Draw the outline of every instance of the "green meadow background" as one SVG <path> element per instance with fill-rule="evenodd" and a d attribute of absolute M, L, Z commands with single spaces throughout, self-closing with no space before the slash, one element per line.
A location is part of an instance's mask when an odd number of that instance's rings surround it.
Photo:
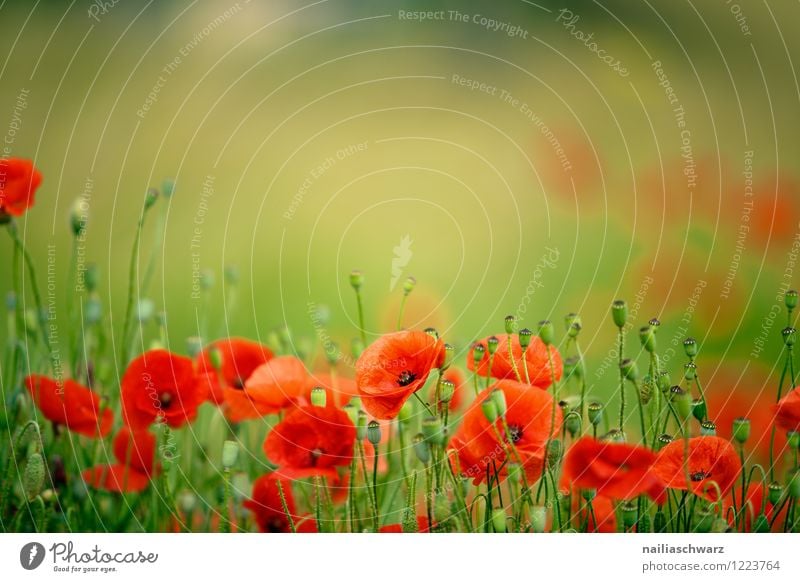
<path fill-rule="evenodd" d="M 461 349 L 478 337 L 501 332 L 503 316 L 514 312 L 528 326 L 578 310 L 593 391 L 615 387 L 615 374 L 605 374 L 615 338 L 608 307 L 615 298 L 628 298 L 637 327 L 656 315 L 663 321 L 658 346 L 676 374 L 684 360 L 679 342 L 687 335 L 698 337 L 706 381 L 722 390 L 741 385 L 757 394 L 773 378 L 784 320 L 781 292 L 798 282 L 792 245 L 800 230 L 800 113 L 798 4 L 789 2 L 579 1 L 427 2 L 271 2 L 185 1 L 96 3 L 91 2 L 0 2 L 0 128 L 10 155 L 34 159 L 45 177 L 35 205 L 19 223 L 47 296 L 49 258 L 59 314 L 74 293 L 67 281 L 71 244 L 69 213 L 74 200 L 83 197 L 91 211 L 81 257 L 97 265 L 101 278 L 98 295 L 115 330 L 121 330 L 133 236 L 146 190 L 174 178 L 176 191 L 149 214 L 141 262 L 143 272 L 161 219 L 166 227 L 148 296 L 168 316 L 168 344 L 178 352 L 207 320 L 207 339 L 230 334 L 264 339 L 270 331 L 287 324 L 298 338 L 328 335 L 346 346 L 355 334 L 356 309 L 347 274 L 356 267 L 365 273 L 364 295 L 370 335 L 394 329 L 403 278 L 412 274 L 419 281 L 407 305 L 407 327 L 435 326 Z M 240 273 L 235 311 L 224 307 L 233 290 L 222 285 L 224 267 L 236 264 Z M 0 244 L 0 282 L 10 290 L 11 243 Z M 196 294 L 199 271 L 215 273 L 215 285 L 205 300 Z M 330 322 L 315 329 L 308 306 L 328 306 Z M 402 15 L 419 10 L 443 11 L 441 18 L 418 21 Z M 626 77 L 601 60 L 594 48 L 625 66 Z"/>

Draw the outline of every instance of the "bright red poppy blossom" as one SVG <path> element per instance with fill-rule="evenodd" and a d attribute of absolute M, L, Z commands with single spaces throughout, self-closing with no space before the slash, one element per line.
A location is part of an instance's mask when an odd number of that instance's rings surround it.
<path fill-rule="evenodd" d="M 176 355 L 166 350 L 156 349 L 144 353 L 130 363 L 122 379 L 121 388 L 124 422 L 135 429 L 145 428 L 161 417 L 171 427 L 177 427 L 194 419 L 198 408 L 206 395 L 196 380 L 193 362 L 187 357 Z"/>
<path fill-rule="evenodd" d="M 291 533 L 291 526 L 280 496 L 277 482 L 280 478 L 281 487 L 288 510 L 297 531 L 303 533 L 312 533 L 317 531 L 314 521 L 308 517 L 297 515 L 295 502 L 291 488 L 291 482 L 273 473 L 260 476 L 254 483 L 251 498 L 243 502 L 243 506 L 253 513 L 260 531 L 266 533 Z"/>
<path fill-rule="evenodd" d="M 718 500 L 718 491 L 711 483 L 716 483 L 724 496 L 735 483 L 742 469 L 740 460 L 732 444 L 728 441 L 719 437 L 707 435 L 690 438 L 688 444 L 688 464 L 686 468 L 685 443 L 683 439 L 677 439 L 660 450 L 651 470 L 666 488 L 689 490 L 712 501 Z"/>
<path fill-rule="evenodd" d="M 549 353 L 552 360 L 552 369 L 548 355 L 548 347 L 536 336 L 532 336 L 530 344 L 525 352 L 525 358 L 530 384 L 544 389 L 551 385 L 554 377 L 556 381 L 560 380 L 563 370 L 563 365 L 561 357 L 557 349 L 553 345 L 549 346 Z M 484 377 L 489 376 L 500 379 L 517 379 L 509 354 L 508 339 L 506 335 L 497 336 L 499 343 L 496 351 L 491 360 L 491 371 L 489 367 L 490 354 L 486 350 L 476 369 L 473 356 L 474 348 L 471 348 L 467 356 L 467 368 Z M 523 354 L 518 335 L 513 334 L 511 351 L 517 371 L 522 381 L 526 382 L 525 369 L 523 363 Z M 486 348 L 489 337 L 476 342 Z"/>
<path fill-rule="evenodd" d="M 71 431 L 90 437 L 106 436 L 111 430 L 113 422 L 113 412 L 108 408 L 101 408 L 101 400 L 98 394 L 89 388 L 69 379 L 60 383 L 46 376 L 33 374 L 25 378 L 24 382 L 35 403 L 45 417 L 53 423 L 66 426 Z"/>
<path fill-rule="evenodd" d="M 782 397 L 775 407 L 775 421 L 778 426 L 787 432 L 790 431 L 800 432 L 800 388 L 794 388 L 793 390 Z"/>
<path fill-rule="evenodd" d="M 581 438 L 572 445 L 565 455 L 562 478 L 576 489 L 589 490 L 594 489 L 600 495 L 614 499 L 629 500 L 637 497 L 642 494 L 647 494 L 656 499 L 663 498 L 664 490 L 657 478 L 650 471 L 656 456 L 654 452 L 644 447 L 625 443 L 602 441 L 587 436 Z"/>
<path fill-rule="evenodd" d="M 349 465 L 352 460 L 356 431 L 347 413 L 332 407 L 302 406 L 291 411 L 267 436 L 264 443 L 264 450 L 268 459 L 279 466 L 282 474 L 292 478 L 301 478 L 314 475 L 327 475 L 332 477 L 336 475 L 336 467 Z"/>
<path fill-rule="evenodd" d="M 0 223 L 4 216 L 20 216 L 34 204 L 34 195 L 42 181 L 42 176 L 30 160 L 14 158 L 0 158 Z"/>
<path fill-rule="evenodd" d="M 308 382 L 308 373 L 302 361 L 294 356 L 278 356 L 256 368 L 250 376 L 245 380 L 244 391 L 231 388 L 224 389 L 226 416 L 233 421 L 240 421 L 276 413 L 294 404 L 303 404 Z"/>
<path fill-rule="evenodd" d="M 268 347 L 253 341 L 237 338 L 229 338 L 216 341 L 209 345 L 200 355 L 197 360 L 197 368 L 198 380 L 207 392 L 207 399 L 216 404 L 221 404 L 225 401 L 224 388 L 243 391 L 246 379 L 261 365 L 273 358 L 273 353 Z M 219 371 L 214 368 L 211 355 L 212 350 L 218 350 L 221 361 Z"/>
<path fill-rule="evenodd" d="M 488 473 L 496 471 L 501 478 L 505 473 L 499 469 L 504 463 L 509 442 L 513 443 L 529 479 L 537 480 L 541 475 L 547 441 L 558 436 L 562 423 L 562 414 L 560 408 L 555 409 L 555 423 L 551 424 L 553 409 L 553 398 L 547 391 L 531 389 L 531 386 L 510 380 L 501 380 L 479 394 L 464 414 L 462 423 L 451 441 L 450 447 L 457 453 L 457 470 L 476 484 L 482 483 Z M 496 388 L 504 393 L 507 406 L 505 421 L 508 427 L 508 432 L 501 419 L 497 419 L 495 428 L 485 417 L 482 405 Z M 518 462 L 513 456 L 509 461 Z"/>
<path fill-rule="evenodd" d="M 401 331 L 382 336 L 363 351 L 356 364 L 356 382 L 363 406 L 370 415 L 378 419 L 388 420 L 395 418 L 406 401 L 424 385 L 431 370 L 442 366 L 444 355 L 444 343 L 424 332 L 416 331 Z"/>
<path fill-rule="evenodd" d="M 138 492 L 144 490 L 148 485 L 154 469 L 155 443 L 155 436 L 146 430 L 131 430 L 128 426 L 123 426 L 115 437 L 113 443 L 113 453 L 117 463 L 97 466 L 83 471 L 82 476 L 85 482 L 93 488 L 115 492 Z"/>
<path fill-rule="evenodd" d="M 325 388 L 328 405 L 333 405 L 337 407 L 341 407 L 347 404 L 351 398 L 358 395 L 358 390 L 354 380 L 338 375 L 334 375 L 327 373 L 314 373 L 309 377 L 305 395 L 305 400 L 310 403 L 310 393 L 313 388 L 318 387 Z"/>

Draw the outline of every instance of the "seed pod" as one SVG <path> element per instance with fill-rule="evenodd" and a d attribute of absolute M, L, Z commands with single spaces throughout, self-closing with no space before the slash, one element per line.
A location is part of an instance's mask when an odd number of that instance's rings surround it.
<path fill-rule="evenodd" d="M 530 344 L 532 336 L 532 332 L 529 328 L 525 328 L 520 330 L 518 334 L 520 344 L 523 352 L 527 349 Z"/>
<path fill-rule="evenodd" d="M 798 304 L 798 292 L 795 290 L 788 290 L 786 293 L 784 298 L 786 307 L 790 311 L 796 308 Z"/>
<path fill-rule="evenodd" d="M 623 520 L 623 524 L 626 530 L 631 528 L 636 522 L 637 518 L 638 508 L 636 504 L 631 502 L 626 502 L 621 505 L 621 511 Z"/>
<path fill-rule="evenodd" d="M 539 336 L 543 343 L 547 346 L 553 345 L 555 333 L 553 325 L 549 320 L 544 320 L 539 322 Z"/>
<path fill-rule="evenodd" d="M 751 424 L 749 419 L 741 417 L 734 419 L 732 431 L 734 439 L 740 444 L 745 444 L 749 438 L 751 430 Z"/>
<path fill-rule="evenodd" d="M 359 270 L 353 270 L 350 274 L 349 279 L 351 286 L 357 291 L 360 289 L 364 281 L 364 277 L 363 273 Z"/>
<path fill-rule="evenodd" d="M 695 418 L 701 423 L 706 417 L 707 413 L 707 409 L 705 401 L 699 398 L 692 400 L 692 413 Z"/>
<path fill-rule="evenodd" d="M 687 356 L 691 359 L 695 358 L 698 352 L 698 348 L 696 340 L 690 337 L 684 340 L 683 344 L 684 350 Z"/>
<path fill-rule="evenodd" d="M 620 364 L 620 368 L 622 371 L 625 378 L 626 379 L 632 382 L 636 382 L 639 377 L 638 368 L 636 364 L 633 360 L 629 359 L 624 359 Z"/>
<path fill-rule="evenodd" d="M 514 315 L 507 315 L 504 320 L 504 326 L 506 334 L 510 335 L 516 332 L 517 324 L 516 319 Z"/>
<path fill-rule="evenodd" d="M 499 415 L 496 404 L 492 398 L 487 398 L 482 402 L 481 406 L 484 416 L 490 423 L 494 423 L 497 419 Z"/>
<path fill-rule="evenodd" d="M 223 442 L 222 453 L 222 465 L 224 469 L 229 470 L 234 466 L 238 458 L 239 450 L 239 446 L 237 442 L 231 440 L 227 440 Z"/>
<path fill-rule="evenodd" d="M 419 433 L 413 438 L 413 446 L 416 456 L 423 465 L 427 465 L 431 459 L 430 447 L 423 434 Z"/>
<path fill-rule="evenodd" d="M 410 276 L 405 279 L 403 286 L 403 291 L 405 296 L 409 295 L 414 288 L 416 284 L 416 279 L 412 276 Z"/>
<path fill-rule="evenodd" d="M 656 449 L 659 450 L 674 440 L 673 436 L 666 434 L 660 434 L 657 439 L 657 445 Z"/>
<path fill-rule="evenodd" d="M 684 377 L 687 381 L 691 381 L 695 379 L 697 374 L 697 365 L 693 362 L 689 362 L 684 365 Z"/>
<path fill-rule="evenodd" d="M 499 343 L 499 339 L 495 336 L 490 336 L 487 341 L 487 349 L 489 354 L 492 355 L 496 353 Z"/>
<path fill-rule="evenodd" d="M 639 334 L 640 340 L 642 346 L 647 352 L 652 353 L 656 350 L 656 345 L 655 330 L 650 326 L 645 326 L 640 328 Z"/>
<path fill-rule="evenodd" d="M 380 425 L 377 421 L 373 420 L 368 423 L 367 428 L 367 440 L 374 446 L 378 446 L 381 440 L 381 430 Z"/>
<path fill-rule="evenodd" d="M 793 327 L 788 327 L 783 329 L 782 334 L 785 345 L 790 347 L 794 345 L 796 338 L 796 329 Z"/>
<path fill-rule="evenodd" d="M 670 398 L 679 416 L 682 420 L 686 420 L 692 415 L 692 408 L 691 399 L 686 391 L 684 391 L 680 386 L 676 385 L 670 388 Z"/>
<path fill-rule="evenodd" d="M 701 427 L 700 434 L 704 436 L 716 436 L 716 425 L 712 420 L 706 420 L 701 422 Z"/>
<path fill-rule="evenodd" d="M 576 313 L 572 312 L 565 316 L 565 329 L 569 332 L 573 326 L 573 325 L 577 324 L 579 331 L 583 323 L 582 322 L 581 317 Z"/>
<path fill-rule="evenodd" d="M 441 420 L 436 417 L 427 417 L 422 422 L 421 430 L 427 442 L 433 445 L 439 446 L 444 444 L 446 437 L 443 430 L 443 426 Z"/>
<path fill-rule="evenodd" d="M 425 334 L 426 333 L 430 336 L 436 340 L 439 340 L 440 336 L 438 331 L 434 328 L 433 327 L 429 327 L 424 330 Z"/>
<path fill-rule="evenodd" d="M 147 210 L 151 208 L 155 204 L 158 199 L 159 195 L 159 191 L 154 188 L 149 188 L 145 194 L 144 209 Z"/>
<path fill-rule="evenodd" d="M 781 484 L 773 480 L 768 486 L 768 499 L 772 505 L 777 505 L 781 498 L 783 494 L 783 488 Z"/>
<path fill-rule="evenodd" d="M 612 318 L 615 326 L 621 329 L 625 326 L 628 318 L 628 310 L 627 303 L 623 300 L 617 300 L 612 303 Z"/>
<path fill-rule="evenodd" d="M 578 414 L 574 413 L 567 415 L 564 421 L 564 425 L 571 437 L 575 437 L 580 430 L 581 426 L 581 420 Z"/>
<path fill-rule="evenodd" d="M 654 391 L 652 381 L 649 376 L 645 376 L 644 381 L 639 385 L 639 390 L 641 401 L 643 405 L 647 405 L 651 401 Z"/>
<path fill-rule="evenodd" d="M 453 345 L 446 342 L 443 347 L 444 351 L 444 356 L 442 365 L 440 369 L 443 371 L 449 368 L 453 361 L 455 349 Z"/>
<path fill-rule="evenodd" d="M 325 408 L 327 404 L 327 395 L 326 390 L 322 387 L 318 386 L 313 388 L 310 393 L 310 401 L 312 406 L 320 407 Z"/>
<path fill-rule="evenodd" d="M 451 380 L 441 380 L 439 385 L 440 389 L 440 402 L 444 404 L 449 403 L 452 399 L 454 395 L 455 389 L 455 385 Z"/>
<path fill-rule="evenodd" d="M 547 459 L 550 467 L 556 466 L 560 461 L 562 456 L 563 450 L 562 442 L 558 439 L 550 440 L 547 452 Z"/>
<path fill-rule="evenodd" d="M 486 348 L 480 343 L 473 343 L 472 350 L 473 362 L 476 369 L 482 360 L 486 352 Z"/>
<path fill-rule="evenodd" d="M 70 215 L 70 225 L 74 236 L 80 236 L 86 229 L 88 222 L 88 204 L 89 203 L 80 198 L 75 200 L 71 208 Z"/>
<path fill-rule="evenodd" d="M 592 425 L 597 426 L 602 420 L 603 403 L 594 401 L 590 402 L 587 408 L 588 418 Z"/>

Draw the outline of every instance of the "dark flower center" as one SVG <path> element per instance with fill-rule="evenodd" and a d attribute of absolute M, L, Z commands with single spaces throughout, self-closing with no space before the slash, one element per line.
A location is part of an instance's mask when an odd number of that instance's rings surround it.
<path fill-rule="evenodd" d="M 173 399 L 172 394 L 165 392 L 159 395 L 159 401 L 162 409 L 166 409 L 170 407 Z"/>
<path fill-rule="evenodd" d="M 237 376 L 232 380 L 231 385 L 234 389 L 241 390 L 243 390 L 245 385 L 244 379 L 241 379 L 243 378 Z"/>
<path fill-rule="evenodd" d="M 690 474 L 690 480 L 693 482 L 699 482 L 711 476 L 711 472 L 706 472 L 701 470 Z"/>
<path fill-rule="evenodd" d="M 325 452 L 320 448 L 316 448 L 310 451 L 310 463 L 312 467 L 315 467 L 318 460 Z"/>
<path fill-rule="evenodd" d="M 416 379 L 416 375 L 412 372 L 407 370 L 403 370 L 398 377 L 398 382 L 399 386 L 403 387 L 408 385 Z"/>
<path fill-rule="evenodd" d="M 515 444 L 520 441 L 523 436 L 524 432 L 522 427 L 515 424 L 511 424 L 508 429 L 508 437 L 511 443 Z"/>
<path fill-rule="evenodd" d="M 266 528 L 268 532 L 273 533 L 280 533 L 284 532 L 286 528 L 286 524 L 282 518 L 277 516 L 268 520 L 266 524 Z"/>

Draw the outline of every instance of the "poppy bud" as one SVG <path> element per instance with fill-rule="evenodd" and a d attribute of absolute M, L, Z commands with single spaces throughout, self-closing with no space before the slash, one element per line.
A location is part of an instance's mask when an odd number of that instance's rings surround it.
<path fill-rule="evenodd" d="M 358 426 L 359 410 L 356 406 L 354 406 L 352 402 L 347 404 L 342 407 L 343 411 L 347 414 L 350 420 L 354 427 Z"/>
<path fill-rule="evenodd" d="M 504 318 L 505 329 L 506 333 L 510 335 L 516 331 L 517 324 L 516 319 L 514 315 L 509 315 Z"/>
<path fill-rule="evenodd" d="M 204 269 L 200 274 L 199 282 L 201 290 L 207 291 L 213 288 L 215 284 L 215 276 L 213 271 L 209 269 Z"/>
<path fill-rule="evenodd" d="M 800 469 L 794 469 L 788 474 L 787 479 L 787 491 L 791 498 L 796 499 L 800 496 Z"/>
<path fill-rule="evenodd" d="M 28 500 L 34 499 L 41 491 L 44 483 L 45 475 L 45 467 L 43 458 L 40 453 L 36 452 L 28 456 L 25 470 L 23 476 L 23 490 Z"/>
<path fill-rule="evenodd" d="M 237 460 L 239 452 L 239 446 L 237 442 L 230 440 L 225 440 L 222 449 L 222 465 L 224 469 L 229 470 L 234 466 Z"/>
<path fill-rule="evenodd" d="M 322 387 L 317 386 L 313 388 L 310 393 L 310 399 L 312 407 L 313 406 L 325 408 L 327 404 L 327 395 L 326 390 Z"/>
<path fill-rule="evenodd" d="M 790 311 L 797 307 L 798 303 L 798 292 L 795 290 L 788 290 L 786 293 L 784 298 L 786 307 Z"/>
<path fill-rule="evenodd" d="M 676 411 L 681 419 L 684 420 L 688 419 L 691 415 L 692 411 L 692 404 L 688 393 L 679 386 L 676 385 L 670 388 L 670 398 L 676 409 Z"/>
<path fill-rule="evenodd" d="M 445 343 L 443 347 L 444 349 L 444 354 L 443 363 L 440 369 L 444 370 L 448 369 L 451 365 L 454 357 L 454 352 L 455 350 L 453 344 Z"/>
<path fill-rule="evenodd" d="M 413 403 L 410 399 L 404 403 L 398 415 L 398 421 L 403 424 L 407 424 L 411 419 L 413 415 Z"/>
<path fill-rule="evenodd" d="M 221 351 L 216 346 L 212 346 L 208 352 L 210 362 L 215 371 L 219 371 L 222 369 L 223 361 L 223 356 Z"/>
<path fill-rule="evenodd" d="M 367 415 L 363 410 L 359 410 L 357 416 L 357 422 L 356 427 L 358 440 L 364 440 L 367 436 Z"/>
<path fill-rule="evenodd" d="M 154 188 L 149 188 L 146 193 L 145 197 L 144 206 L 145 211 L 150 209 L 156 202 L 158 200 L 159 194 L 158 190 Z"/>
<path fill-rule="evenodd" d="M 557 465 L 560 461 L 562 457 L 563 449 L 562 444 L 560 440 L 555 439 L 550 441 L 547 450 L 547 458 L 549 466 L 553 466 Z"/>
<path fill-rule="evenodd" d="M 187 348 L 187 352 L 190 358 L 194 359 L 198 357 L 202 350 L 202 339 L 196 336 L 192 336 L 187 338 L 186 343 Z"/>
<path fill-rule="evenodd" d="M 795 342 L 796 334 L 796 329 L 792 327 L 787 327 L 782 330 L 782 334 L 784 342 L 786 346 L 793 346 Z"/>
<path fill-rule="evenodd" d="M 768 520 L 765 514 L 761 513 L 761 514 L 757 516 L 753 524 L 752 529 L 753 533 L 770 533 L 770 525 Z"/>
<path fill-rule="evenodd" d="M 662 434 L 657 437 L 657 445 L 656 449 L 659 450 L 674 440 L 674 436 L 667 434 Z"/>
<path fill-rule="evenodd" d="M 505 415 L 507 409 L 507 405 L 505 393 L 499 389 L 494 389 L 491 393 L 491 398 L 495 405 L 496 406 L 497 414 L 501 417 Z"/>
<path fill-rule="evenodd" d="M 631 502 L 626 502 L 621 505 L 621 511 L 623 520 L 623 524 L 626 530 L 634 526 L 636 522 L 638 513 L 638 508 L 636 504 Z"/>
<path fill-rule="evenodd" d="M 636 382 L 639 376 L 638 372 L 638 368 L 636 364 L 633 360 L 629 359 L 624 359 L 620 364 L 620 369 L 622 370 L 624 377 L 628 380 L 632 382 Z"/>
<path fill-rule="evenodd" d="M 180 492 L 177 499 L 179 507 L 183 513 L 187 514 L 191 513 L 194 509 L 196 505 L 196 496 L 190 490 L 185 490 Z"/>
<path fill-rule="evenodd" d="M 359 338 L 353 338 L 351 342 L 351 352 L 354 358 L 357 359 L 360 357 L 365 348 L 363 341 Z"/>
<path fill-rule="evenodd" d="M 646 351 L 650 353 L 654 352 L 656 348 L 656 344 L 655 331 L 651 326 L 645 326 L 640 328 L 639 335 L 642 346 Z"/>
<path fill-rule="evenodd" d="M 378 446 L 381 440 L 381 430 L 380 425 L 377 421 L 373 420 L 368 423 L 367 428 L 367 438 L 370 443 L 374 446 Z"/>
<path fill-rule="evenodd" d="M 781 498 L 783 493 L 783 488 L 781 484 L 773 480 L 768 486 L 768 499 L 772 505 L 777 505 Z"/>
<path fill-rule="evenodd" d="M 485 347 L 479 343 L 474 343 L 472 347 L 473 357 L 473 362 L 476 369 L 483 358 L 486 351 Z"/>
<path fill-rule="evenodd" d="M 788 431 L 787 436 L 788 444 L 790 448 L 795 449 L 800 448 L 800 434 L 796 431 Z"/>
<path fill-rule="evenodd" d="M 430 452 L 430 448 L 423 434 L 420 433 L 415 436 L 413 440 L 413 445 L 415 453 L 420 462 L 424 465 L 428 464 L 431 456 Z"/>
<path fill-rule="evenodd" d="M 690 337 L 684 340 L 683 344 L 686 355 L 691 359 L 692 359 L 696 356 L 698 352 L 698 348 L 696 340 Z"/>
<path fill-rule="evenodd" d="M 540 505 L 531 507 L 530 520 L 531 518 L 532 530 L 536 533 L 544 533 L 546 526 L 546 507 Z"/>
<path fill-rule="evenodd" d="M 166 178 L 162 180 L 162 192 L 164 197 L 169 198 L 173 195 L 175 188 L 175 183 L 174 179 L 170 178 Z"/>
<path fill-rule="evenodd" d="M 414 288 L 416 284 L 416 279 L 412 276 L 410 276 L 405 279 L 403 286 L 403 291 L 405 296 L 409 295 Z"/>
<path fill-rule="evenodd" d="M 433 445 L 443 445 L 446 439 L 441 420 L 436 417 L 427 417 L 422 422 L 421 430 L 427 442 Z"/>
<path fill-rule="evenodd" d="M 523 352 L 527 349 L 530 344 L 532 335 L 532 331 L 528 328 L 524 328 L 519 331 L 518 335 L 521 348 L 522 348 Z"/>
<path fill-rule="evenodd" d="M 740 417 L 733 420 L 733 429 L 732 429 L 734 440 L 740 444 L 745 444 L 749 438 L 751 429 L 750 420 L 746 418 Z"/>
<path fill-rule="evenodd" d="M 700 434 L 704 436 L 716 436 L 716 425 L 712 420 L 706 420 L 701 422 L 701 427 Z"/>
<path fill-rule="evenodd" d="M 601 402 L 593 401 L 588 404 L 587 411 L 588 416 L 589 420 L 592 425 L 597 426 L 601 422 L 602 418 L 603 405 Z"/>
<path fill-rule="evenodd" d="M 364 277 L 363 273 L 359 270 L 353 270 L 350 274 L 350 283 L 354 290 L 358 291 L 362 286 L 364 281 Z"/>
<path fill-rule="evenodd" d="M 582 323 L 581 318 L 577 313 L 571 312 L 565 316 L 565 327 L 568 332 L 574 324 L 578 324 L 579 330 Z"/>
<path fill-rule="evenodd" d="M 615 326 L 621 329 L 625 326 L 628 318 L 628 310 L 627 303 L 622 300 L 617 300 L 612 303 L 612 318 Z"/>
<path fill-rule="evenodd" d="M 544 320 L 539 322 L 539 336 L 543 343 L 547 346 L 553 345 L 555 333 L 553 324 L 548 320 Z"/>
<path fill-rule="evenodd" d="M 666 517 L 663 511 L 659 509 L 655 514 L 653 522 L 653 528 L 655 533 L 667 533 L 667 522 Z"/>
<path fill-rule="evenodd" d="M 153 301 L 148 298 L 144 298 L 138 302 L 137 311 L 137 317 L 138 321 L 142 324 L 146 324 L 150 322 L 153 316 L 155 311 L 155 307 Z"/>
<path fill-rule="evenodd" d="M 439 385 L 440 389 L 440 402 L 447 404 L 452 400 L 455 390 L 455 385 L 451 380 L 441 380 Z"/>
<path fill-rule="evenodd" d="M 70 216 L 70 226 L 75 237 L 80 236 L 87 227 L 88 219 L 88 204 L 81 199 L 76 199 L 71 207 Z"/>
<path fill-rule="evenodd" d="M 670 388 L 672 384 L 671 379 L 668 372 L 662 370 L 658 375 L 657 380 L 658 386 L 662 393 L 666 393 Z"/>
<path fill-rule="evenodd" d="M 438 330 L 432 327 L 429 327 L 424 330 L 425 334 L 426 333 L 437 341 L 440 337 Z"/>
<path fill-rule="evenodd" d="M 694 417 L 701 423 L 706 417 L 707 413 L 707 407 L 705 401 L 700 398 L 692 400 L 692 412 Z"/>
<path fill-rule="evenodd" d="M 504 510 L 500 508 L 492 509 L 492 524 L 494 532 L 499 533 L 506 533 L 506 520 L 507 516 Z"/>
<path fill-rule="evenodd" d="M 492 398 L 488 398 L 483 401 L 481 405 L 484 416 L 489 422 L 493 424 L 497 419 L 499 415 L 498 409 L 496 404 Z"/>
<path fill-rule="evenodd" d="M 687 381 L 691 381 L 696 378 L 697 370 L 697 365 L 693 362 L 689 362 L 684 365 L 684 377 Z"/>
<path fill-rule="evenodd" d="M 700 509 L 695 515 L 695 520 L 694 531 L 698 533 L 707 533 L 711 531 L 715 519 L 714 514 L 706 509 Z"/>
<path fill-rule="evenodd" d="M 573 323 L 568 329 L 568 336 L 571 338 L 577 338 L 582 328 L 581 324 L 577 323 Z"/>
<path fill-rule="evenodd" d="M 567 415 L 564 421 L 564 424 L 571 437 L 575 437 L 576 434 L 580 431 L 581 425 L 581 420 L 579 415 L 575 413 L 570 413 L 572 414 Z"/>
<path fill-rule="evenodd" d="M 492 355 L 496 353 L 499 343 L 499 339 L 495 336 L 490 336 L 487 341 L 487 349 L 489 354 Z"/>

